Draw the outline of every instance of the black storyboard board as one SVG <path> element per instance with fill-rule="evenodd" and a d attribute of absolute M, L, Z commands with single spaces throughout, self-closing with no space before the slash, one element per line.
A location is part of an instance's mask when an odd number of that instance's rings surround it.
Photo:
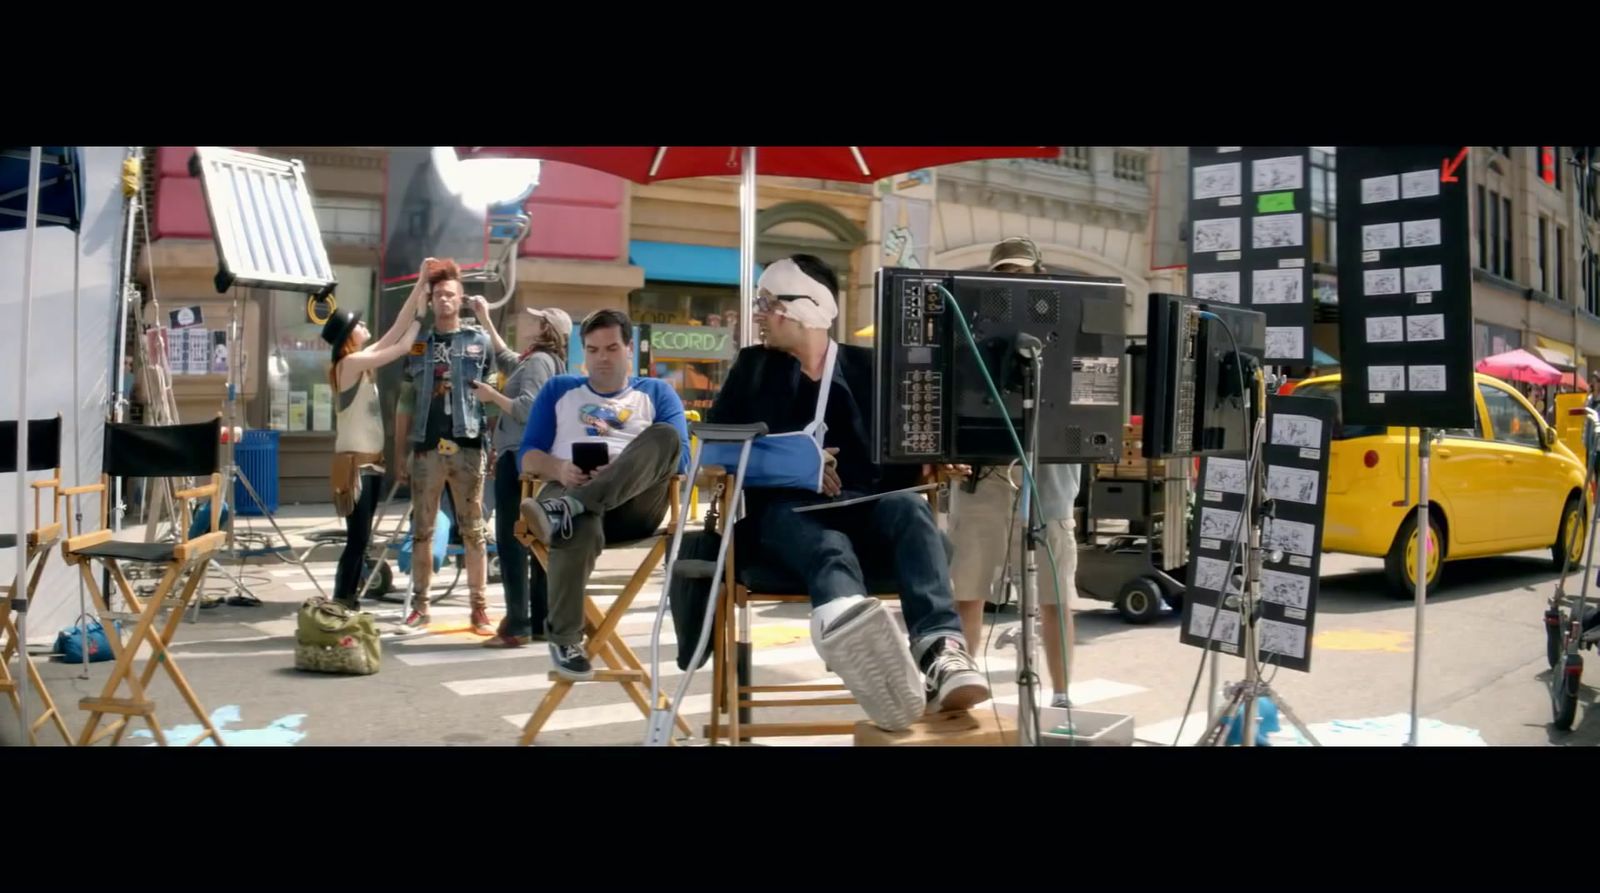
<path fill-rule="evenodd" d="M 1190 164 L 1188 269 L 1190 296 L 1202 302 L 1234 304 L 1265 314 L 1265 362 L 1270 365 L 1308 365 L 1312 349 L 1310 334 L 1312 319 L 1309 225 L 1309 147 L 1190 147 Z"/>
<path fill-rule="evenodd" d="M 1312 397 L 1275 396 L 1268 398 L 1266 440 L 1261 457 L 1265 468 L 1263 500 L 1263 557 L 1259 616 L 1256 628 L 1258 653 L 1263 664 L 1309 671 L 1319 573 L 1329 451 L 1335 404 L 1330 400 Z M 1244 458 L 1206 457 L 1202 463 L 1180 640 L 1185 644 L 1239 655 L 1244 644 L 1238 607 L 1217 609 L 1225 593 L 1238 594 L 1243 578 L 1249 532 L 1240 518 L 1246 499 L 1248 465 Z"/>
<path fill-rule="evenodd" d="M 1343 415 L 1345 424 L 1442 428 L 1475 426 L 1470 255 L 1466 146 L 1423 146 L 1415 147 L 1340 147 L 1338 154 L 1338 256 Z"/>

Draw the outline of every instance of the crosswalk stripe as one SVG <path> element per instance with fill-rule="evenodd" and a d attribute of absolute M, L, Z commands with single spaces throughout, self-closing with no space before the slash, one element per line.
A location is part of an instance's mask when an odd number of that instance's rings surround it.
<path fill-rule="evenodd" d="M 1183 726 L 1183 734 L 1177 746 L 1193 746 L 1207 729 L 1207 715 L 1205 711 L 1199 711 L 1188 715 L 1187 719 L 1173 718 L 1146 725 L 1135 721 L 1135 737 L 1143 742 L 1164 746 L 1171 746 L 1178 731 L 1180 722 Z"/>
<path fill-rule="evenodd" d="M 1072 683 L 1069 688 L 1069 696 L 1075 706 L 1089 704 L 1146 691 L 1144 687 L 1103 679 L 1092 679 L 1079 683 Z M 994 698 L 997 703 L 1016 706 L 1021 696 L 1017 692 Z M 1048 704 L 1048 695 L 1041 693 L 1041 702 Z"/>
<path fill-rule="evenodd" d="M 643 723 L 645 718 L 636 705 L 630 701 L 617 703 L 559 710 L 554 713 L 541 729 L 542 733 L 634 722 Z M 687 720 L 707 716 L 710 711 L 710 694 L 689 695 L 678 714 Z M 532 712 L 501 717 L 507 722 L 519 729 L 525 726 Z M 688 724 L 693 728 L 697 723 L 692 721 Z"/>
<path fill-rule="evenodd" d="M 540 673 L 453 681 L 441 683 L 459 695 L 470 696 L 544 690 L 550 688 L 551 682 L 545 672 Z M 759 669 L 820 660 L 807 642 L 803 646 L 757 650 L 754 665 Z M 663 655 L 661 677 L 664 680 L 680 676 L 684 672 L 678 669 L 675 656 L 670 657 Z M 712 666 L 710 662 L 696 672 L 697 679 L 708 678 Z M 536 657 L 548 661 L 548 651 L 540 647 L 535 653 Z M 648 657 L 641 653 L 640 657 L 648 672 Z M 612 688 L 618 697 L 625 697 L 620 688 Z"/>

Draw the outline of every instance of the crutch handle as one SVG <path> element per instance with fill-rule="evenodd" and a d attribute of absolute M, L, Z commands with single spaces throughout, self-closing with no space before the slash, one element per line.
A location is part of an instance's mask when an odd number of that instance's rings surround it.
<path fill-rule="evenodd" d="M 694 422 L 689 425 L 690 433 L 704 441 L 711 442 L 726 442 L 737 443 L 751 440 L 767 434 L 767 424 L 759 422 L 751 424 L 721 424 Z"/>

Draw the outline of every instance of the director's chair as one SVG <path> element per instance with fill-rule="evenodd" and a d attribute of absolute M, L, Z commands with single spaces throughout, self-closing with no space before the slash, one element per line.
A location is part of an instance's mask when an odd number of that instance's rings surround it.
<path fill-rule="evenodd" d="M 716 602 L 712 649 L 713 678 L 710 722 L 704 726 L 704 734 L 714 746 L 725 736 L 735 746 L 759 737 L 846 735 L 855 732 L 855 721 L 754 722 L 755 709 L 834 708 L 856 705 L 858 701 L 841 682 L 755 684 L 754 675 L 754 645 L 750 619 L 753 606 L 761 602 L 811 604 L 805 581 L 765 558 L 749 524 L 733 523 L 739 493 L 734 493 L 734 475 L 727 468 L 707 467 L 725 537 L 732 530 L 722 581 L 713 593 Z M 858 553 L 868 597 L 899 601 L 899 581 L 882 555 Z M 921 483 L 936 485 L 926 493 L 931 505 L 936 505 L 939 489 L 954 479 L 941 469 L 923 477 Z M 953 557 L 953 544 L 941 530 L 947 560 Z M 799 698 L 763 698 L 759 695 L 804 694 Z"/>
<path fill-rule="evenodd" d="M 63 554 L 69 564 L 77 565 L 96 606 L 117 661 L 100 697 L 82 698 L 79 706 L 91 714 L 77 741 L 83 747 L 112 734 L 112 745 L 119 744 L 132 717 L 143 717 L 158 744 L 167 744 L 147 690 L 158 666 L 163 667 L 205 731 L 188 743 L 194 746 L 209 737 L 220 747 L 224 743 L 168 648 L 189 603 L 205 577 L 208 563 L 225 542 L 227 532 L 218 530 L 221 498 L 219 466 L 220 418 L 205 423 L 158 426 L 106 423 L 102 482 L 61 490 L 63 496 L 78 498 L 93 491 L 101 494 L 100 530 L 74 533 L 69 514 Z M 115 540 L 109 528 L 109 478 L 198 478 L 207 476 L 210 483 L 174 491 L 183 516 L 177 543 Z M 141 602 L 127 580 L 118 561 L 149 562 L 165 568 L 154 591 Z M 111 611 L 108 593 L 102 593 L 89 567 L 93 561 L 101 562 L 133 613 Z M 191 499 L 210 498 L 209 531 L 191 539 Z M 137 678 L 133 664 L 143 644 L 152 650 Z M 170 602 L 172 610 L 159 633 L 155 630 L 158 613 Z M 133 627 L 125 643 L 114 623 L 132 620 Z M 106 713 L 122 716 L 96 735 L 96 731 Z M 116 697 L 125 682 L 132 697 Z M 181 593 L 171 595 L 181 581 Z"/>
<path fill-rule="evenodd" d="M 587 591 L 584 596 L 586 655 L 605 664 L 605 669 L 595 668 L 593 682 L 612 682 L 620 684 L 647 720 L 653 712 L 649 694 L 652 688 L 650 676 L 636 655 L 617 632 L 618 625 L 650 576 L 663 561 L 673 532 L 679 523 L 679 507 L 683 476 L 674 474 L 669 483 L 669 512 L 667 525 L 650 536 L 630 541 L 606 542 L 606 549 L 633 547 L 652 539 L 654 543 L 608 611 L 602 611 Z M 525 725 L 518 742 L 520 747 L 530 745 L 576 683 L 551 670 L 548 677 L 553 683 Z M 515 536 L 549 572 L 549 547 L 533 538 L 520 516 L 514 527 Z M 535 497 L 543 483 L 536 475 L 520 474 L 522 500 Z M 676 728 L 685 736 L 692 734 L 685 719 L 678 717 Z"/>
<path fill-rule="evenodd" d="M 54 418 L 28 421 L 28 471 L 54 471 L 51 479 L 28 482 L 34 493 L 33 527 L 23 535 L 24 552 L 19 559 L 27 579 L 27 592 L 20 597 L 15 594 L 15 583 L 0 584 L 0 639 L 5 645 L 0 650 L 0 690 L 6 693 L 32 744 L 38 744 L 37 730 L 50 721 L 68 745 L 72 745 L 72 738 L 22 639 L 13 615 L 24 613 L 33 599 L 50 552 L 61 538 L 60 507 L 60 461 L 61 419 L 59 415 Z M 0 422 L 0 473 L 18 473 L 18 421 Z M 9 666 L 12 655 L 21 653 L 21 670 L 27 674 L 29 690 L 37 693 L 44 708 L 36 720 L 29 721 L 19 694 L 19 684 L 10 674 Z M 44 489 L 52 490 L 53 522 L 42 526 L 41 501 Z M 18 543 L 17 534 L 0 534 L 0 549 L 15 549 Z"/>

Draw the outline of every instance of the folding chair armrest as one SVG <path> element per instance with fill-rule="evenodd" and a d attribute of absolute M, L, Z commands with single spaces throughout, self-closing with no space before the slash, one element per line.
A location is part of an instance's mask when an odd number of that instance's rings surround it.
<path fill-rule="evenodd" d="M 113 530 L 100 530 L 68 538 L 63 545 L 63 555 L 70 558 L 77 551 L 95 546 L 113 539 Z"/>
<path fill-rule="evenodd" d="M 524 472 L 518 475 L 521 488 L 521 498 L 524 499 L 532 498 L 538 491 L 544 480 L 537 475 L 529 472 Z"/>
<path fill-rule="evenodd" d="M 91 484 L 76 486 L 63 489 L 59 492 L 63 496 L 72 496 L 96 492 L 105 492 L 106 486 L 102 483 Z"/>
<path fill-rule="evenodd" d="M 216 551 L 226 543 L 227 531 L 218 531 L 207 533 L 186 542 L 178 544 L 174 550 L 174 556 L 181 563 L 187 562 L 193 558 L 204 556 Z"/>
<path fill-rule="evenodd" d="M 174 493 L 174 498 L 185 499 L 189 499 L 210 496 L 218 491 L 218 486 L 214 483 L 197 487 L 178 490 Z"/>
<path fill-rule="evenodd" d="M 30 482 L 30 487 L 36 490 L 40 490 L 48 488 L 54 488 L 59 490 L 61 481 L 58 477 L 54 479 Z"/>
<path fill-rule="evenodd" d="M 36 546 L 44 542 L 49 542 L 59 536 L 62 530 L 62 524 L 58 522 L 42 526 L 27 533 L 27 541 L 30 546 Z"/>

